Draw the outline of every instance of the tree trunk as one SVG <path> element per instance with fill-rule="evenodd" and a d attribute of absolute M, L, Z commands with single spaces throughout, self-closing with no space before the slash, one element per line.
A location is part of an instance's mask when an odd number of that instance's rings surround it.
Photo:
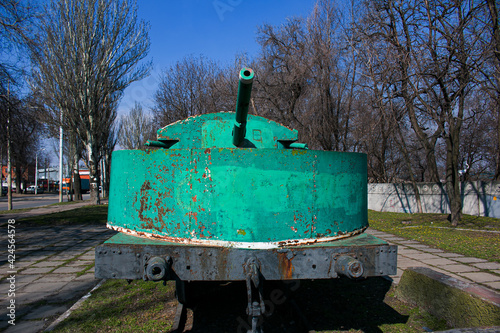
<path fill-rule="evenodd" d="M 496 106 L 497 128 L 496 126 L 497 143 L 496 141 L 497 146 L 495 159 L 496 161 L 496 168 L 494 178 L 496 181 L 500 181 L 500 91 L 496 93 L 499 95 L 497 96 L 495 106 Z M 500 80 L 496 80 L 498 88 L 500 89 Z M 500 76 L 500 63 L 497 68 L 498 68 L 498 73 Z"/>
<path fill-rule="evenodd" d="M 458 166 L 459 148 L 459 127 L 461 125 L 456 123 L 460 120 L 451 120 L 449 134 L 445 136 L 447 152 L 446 163 L 446 188 L 450 204 L 451 220 L 452 226 L 456 227 L 462 218 L 462 201 L 460 183 L 460 179 L 458 174 L 459 164 Z"/>
<path fill-rule="evenodd" d="M 75 169 L 73 169 L 73 179 L 74 199 L 76 201 L 80 201 L 84 198 L 82 198 L 81 187 L 81 180 L 78 167 Z"/>
<path fill-rule="evenodd" d="M 99 162 L 94 154 L 93 146 L 87 145 L 88 162 L 89 172 L 89 180 L 90 198 L 91 204 L 96 205 L 100 205 L 100 195 L 99 191 L 100 177 L 98 165 Z"/>
<path fill-rule="evenodd" d="M 78 154 L 74 154 L 73 158 L 73 162 L 72 171 L 73 169 L 72 175 L 72 179 L 74 194 L 74 200 L 76 201 L 80 201 L 84 198 L 82 198 L 81 185 L 81 180 L 79 172 L 79 168 L 78 161 L 79 163 L 79 158 Z"/>
<path fill-rule="evenodd" d="M 496 85 L 496 94 L 497 92 L 496 101 L 496 106 L 497 126 L 496 130 L 497 140 L 496 159 L 496 163 L 495 180 L 500 180 L 500 27 L 498 15 L 497 1 L 493 0 L 487 0 L 487 3 L 490 15 L 491 21 L 492 41 L 495 59 L 496 75 L 495 81 Z"/>
<path fill-rule="evenodd" d="M 496 158 L 497 164 L 496 172 L 495 176 L 495 180 L 500 181 L 500 97 L 497 102 L 497 154 Z"/>
<path fill-rule="evenodd" d="M 103 164 L 103 187 L 102 191 L 103 193 L 103 197 L 109 197 L 109 181 L 110 161 L 110 154 L 106 154 L 104 155 Z"/>
<path fill-rule="evenodd" d="M 21 179 L 22 173 L 21 175 L 21 170 L 20 166 L 16 163 L 15 173 L 16 177 L 15 181 L 16 185 L 16 189 L 17 193 L 21 194 L 22 193 L 21 186 Z"/>

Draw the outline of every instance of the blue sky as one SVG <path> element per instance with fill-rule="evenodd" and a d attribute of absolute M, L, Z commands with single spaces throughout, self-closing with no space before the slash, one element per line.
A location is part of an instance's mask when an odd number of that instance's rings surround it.
<path fill-rule="evenodd" d="M 307 16 L 312 10 L 316 0 L 274 0 L 269 1 L 261 0 L 138 0 L 138 14 L 139 18 L 149 22 L 151 27 L 150 31 L 151 47 L 148 59 L 152 59 L 154 67 L 149 77 L 133 84 L 127 89 L 119 106 L 119 114 L 127 113 L 136 101 L 140 102 L 147 108 L 151 106 L 154 93 L 157 88 L 158 78 L 161 71 L 188 55 L 203 55 L 211 59 L 223 62 L 232 61 L 237 53 L 246 53 L 251 57 L 257 56 L 259 49 L 256 39 L 257 27 L 265 23 L 273 25 L 279 25 L 285 22 L 287 17 L 300 16 Z"/>

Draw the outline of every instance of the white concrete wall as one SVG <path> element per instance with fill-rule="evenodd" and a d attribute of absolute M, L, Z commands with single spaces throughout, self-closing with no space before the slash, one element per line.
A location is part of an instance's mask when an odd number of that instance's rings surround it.
<path fill-rule="evenodd" d="M 413 187 L 411 184 L 381 183 L 377 184 L 368 184 L 368 208 L 376 211 L 417 213 L 417 207 Z M 463 213 L 466 214 L 480 216 L 486 216 L 500 218 L 500 182 L 481 182 L 472 182 L 462 183 L 462 193 Z M 449 203 L 444 184 L 438 183 L 418 183 L 418 186 L 424 213 L 449 213 Z"/>

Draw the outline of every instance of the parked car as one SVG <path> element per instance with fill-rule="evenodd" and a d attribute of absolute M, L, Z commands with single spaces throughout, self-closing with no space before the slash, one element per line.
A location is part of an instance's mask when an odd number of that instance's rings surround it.
<path fill-rule="evenodd" d="M 30 193 L 33 194 L 35 193 L 35 187 L 36 186 L 32 185 L 27 188 L 26 193 Z M 40 187 L 39 186 L 36 192 L 37 194 L 41 194 L 44 193 L 44 189 Z"/>

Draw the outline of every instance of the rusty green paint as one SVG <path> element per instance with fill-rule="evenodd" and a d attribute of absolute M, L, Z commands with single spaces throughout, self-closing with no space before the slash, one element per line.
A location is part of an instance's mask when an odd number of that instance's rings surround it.
<path fill-rule="evenodd" d="M 340 236 L 362 230 L 367 226 L 367 181 L 366 158 L 364 154 L 308 150 L 279 149 L 285 141 L 287 146 L 296 139 L 297 132 L 261 117 L 249 116 L 247 131 L 259 130 L 260 136 L 247 135 L 247 145 L 261 148 L 232 148 L 231 128 L 234 123 L 234 113 L 218 113 L 189 118 L 161 129 L 158 133 L 158 141 L 178 142 L 169 149 L 145 150 L 122 150 L 113 153 L 108 218 L 109 226 L 142 234 L 193 240 L 241 242 L 286 242 L 292 240 L 319 240 Z"/>
<path fill-rule="evenodd" d="M 219 112 L 190 117 L 176 122 L 158 130 L 158 141 L 176 142 L 169 148 L 174 149 L 203 148 L 234 148 L 232 132 L 235 121 L 235 112 Z M 247 120 L 246 133 L 246 138 L 242 147 L 247 148 L 283 148 L 285 143 L 290 143 L 296 141 L 299 137 L 297 131 L 288 128 L 280 124 L 262 117 L 252 115 L 248 115 Z"/>

